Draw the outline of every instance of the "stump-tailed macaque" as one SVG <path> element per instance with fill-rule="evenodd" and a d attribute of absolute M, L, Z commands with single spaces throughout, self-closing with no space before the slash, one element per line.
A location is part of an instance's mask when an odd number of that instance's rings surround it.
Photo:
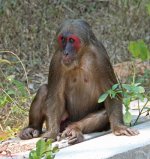
<path fill-rule="evenodd" d="M 49 71 L 48 83 L 40 87 L 31 105 L 29 116 L 29 124 L 27 128 L 24 128 L 20 134 L 20 139 L 30 139 L 39 136 L 42 132 L 43 123 L 45 120 L 47 131 L 42 136 L 46 138 L 51 138 L 56 139 L 57 135 L 61 132 L 63 137 L 68 137 L 71 144 L 77 143 L 83 141 L 83 134 L 88 133 L 106 130 L 109 126 L 115 135 L 125 135 L 130 136 L 139 134 L 137 131 L 127 127 L 123 124 L 122 99 L 112 99 L 108 96 L 102 104 L 98 104 L 98 97 L 113 86 L 117 82 L 110 60 L 104 47 L 97 39 L 91 29 L 88 23 L 83 20 L 67 20 L 61 25 L 56 34 L 56 47 L 50 64 Z"/>

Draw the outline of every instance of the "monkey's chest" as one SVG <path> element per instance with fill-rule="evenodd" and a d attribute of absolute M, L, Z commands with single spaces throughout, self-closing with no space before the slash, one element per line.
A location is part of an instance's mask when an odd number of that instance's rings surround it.
<path fill-rule="evenodd" d="M 91 113 L 97 110 L 97 104 L 98 98 L 100 94 L 98 86 L 94 80 L 85 75 L 79 76 L 75 76 L 77 77 L 71 76 L 73 77 L 69 79 L 66 86 L 66 107 L 69 114 L 69 118 L 73 121 L 76 121 L 81 119 L 90 113 Z"/>

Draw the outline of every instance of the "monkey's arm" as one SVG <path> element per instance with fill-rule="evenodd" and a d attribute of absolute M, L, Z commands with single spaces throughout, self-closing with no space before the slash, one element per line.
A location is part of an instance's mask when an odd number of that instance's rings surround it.
<path fill-rule="evenodd" d="M 78 143 L 83 141 L 83 133 L 85 133 L 85 134 L 97 131 L 102 131 L 107 129 L 108 127 L 109 129 L 109 120 L 107 114 L 105 110 L 101 110 L 90 114 L 86 116 L 82 119 L 80 121 L 74 122 L 69 125 L 68 126 L 64 131 L 62 134 L 62 137 L 66 137 L 65 136 L 69 137 L 68 140 L 69 138 L 69 143 L 71 144 Z"/>
<path fill-rule="evenodd" d="M 57 54 L 53 56 L 50 66 L 49 70 L 48 87 L 48 94 L 45 102 L 45 106 L 44 110 L 45 112 L 45 116 L 47 131 L 43 136 L 44 137 L 49 138 L 53 138 L 55 139 L 59 132 L 60 128 L 60 124 L 62 117 L 65 112 L 65 108 L 64 93 L 64 82 L 61 75 L 62 74 L 61 69 L 60 63 L 59 58 L 59 54 Z M 58 68 L 59 66 L 60 68 Z"/>
<path fill-rule="evenodd" d="M 59 134 L 60 128 L 60 124 L 63 117 L 64 112 L 65 114 L 64 99 L 58 94 L 53 95 L 55 96 L 49 96 L 49 98 L 47 98 L 45 106 L 45 110 L 46 124 L 47 132 L 43 134 L 43 137 L 47 138 L 51 138 L 56 139 L 57 135 Z"/>
<path fill-rule="evenodd" d="M 105 106 L 109 117 L 110 124 L 112 131 L 115 135 L 123 135 L 130 136 L 137 135 L 138 133 L 137 131 L 132 129 L 125 126 L 124 125 L 123 119 L 122 106 L 122 102 L 118 99 L 119 100 L 115 99 L 111 99 L 110 97 L 108 97 L 105 102 Z"/>
<path fill-rule="evenodd" d="M 118 100 L 118 98 L 114 98 L 112 99 L 109 97 L 108 96 L 104 102 L 104 103 L 109 119 L 111 127 L 112 130 L 114 134 L 119 135 L 127 135 L 129 136 L 138 134 L 138 132 L 125 126 L 124 125 L 123 119 L 122 104 L 122 99 L 121 94 Z M 111 88 L 113 85 L 118 83 L 112 66 L 110 62 L 109 56 L 108 56 L 106 51 L 104 47 L 100 42 L 99 45 L 99 49 L 96 53 L 98 57 L 97 66 L 98 66 L 97 70 L 99 70 L 99 75 L 100 83 L 101 89 L 100 87 L 101 93 L 101 94 L 105 93 L 107 90 L 111 89 Z"/>
<path fill-rule="evenodd" d="M 43 85 L 42 85 L 37 92 L 37 93 L 33 101 L 32 102 L 29 113 L 29 122 L 28 126 L 21 131 L 19 135 L 20 138 L 23 139 L 29 139 L 37 137 L 42 133 L 42 128 L 44 120 L 44 116 L 43 111 L 40 110 L 43 110 L 44 102 L 46 98 L 48 90 L 47 85 L 47 84 Z"/>

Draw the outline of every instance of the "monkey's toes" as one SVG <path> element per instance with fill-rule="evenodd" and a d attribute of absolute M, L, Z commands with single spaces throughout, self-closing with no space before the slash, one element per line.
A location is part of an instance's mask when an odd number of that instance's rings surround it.
<path fill-rule="evenodd" d="M 67 129 L 66 127 L 66 131 L 65 129 L 61 136 L 63 137 L 61 138 L 66 138 L 64 137 L 68 138 L 68 143 L 70 144 L 74 144 L 82 142 L 84 139 L 84 137 L 82 133 L 79 129 L 70 129 L 69 126 Z"/>
<path fill-rule="evenodd" d="M 84 141 L 84 137 L 82 133 L 76 133 L 74 134 L 68 138 L 68 143 L 71 144 L 76 144 Z"/>
<path fill-rule="evenodd" d="M 23 129 L 19 135 L 20 138 L 24 140 L 30 139 L 34 138 L 39 137 L 40 133 L 40 131 L 33 128 L 25 128 L 24 131 Z"/>
<path fill-rule="evenodd" d="M 67 128 L 62 132 L 61 137 L 61 138 L 65 138 L 68 137 L 71 131 L 71 129 Z"/>
<path fill-rule="evenodd" d="M 119 136 L 123 135 L 130 136 L 134 136 L 139 134 L 139 131 L 132 128 L 129 128 L 125 126 L 120 126 L 116 128 L 115 128 L 113 132 L 115 135 Z"/>

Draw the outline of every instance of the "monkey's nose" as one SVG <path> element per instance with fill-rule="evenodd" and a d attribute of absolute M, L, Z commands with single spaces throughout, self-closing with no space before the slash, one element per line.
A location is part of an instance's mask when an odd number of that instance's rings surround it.
<path fill-rule="evenodd" d="M 67 56 L 69 55 L 68 51 L 64 51 L 64 55 Z"/>

